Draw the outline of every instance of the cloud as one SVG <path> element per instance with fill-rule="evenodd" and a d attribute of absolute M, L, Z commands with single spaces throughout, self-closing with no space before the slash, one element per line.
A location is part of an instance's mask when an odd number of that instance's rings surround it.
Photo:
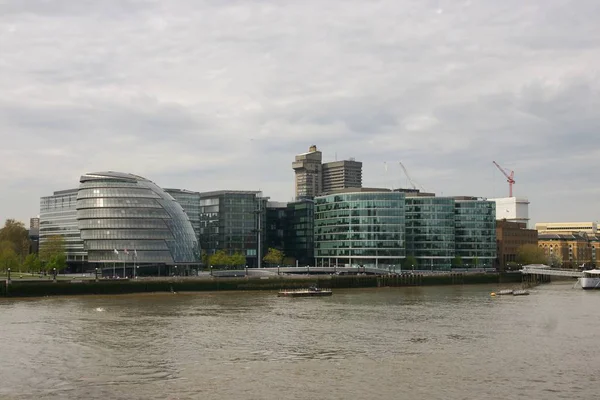
<path fill-rule="evenodd" d="M 278 1 L 106 0 L 102 2 L 14 0 L 0 4 L 0 150 L 1 218 L 16 217 L 23 220 L 38 213 L 39 196 L 77 185 L 80 174 L 97 170 L 121 170 L 145 176 L 164 186 L 195 190 L 232 189 L 261 189 L 274 200 L 290 200 L 293 195 L 292 157 L 314 143 L 322 149 L 326 160 L 354 157 L 363 162 L 365 186 L 396 186 L 408 184 L 397 162 L 402 161 L 413 178 L 429 190 L 448 195 L 469 194 L 488 197 L 505 195 L 507 185 L 491 160 L 516 171 L 515 193 L 531 198 L 530 213 L 534 220 L 597 220 L 598 191 L 593 188 L 600 144 L 599 95 L 600 31 L 596 20 L 600 6 L 595 0 L 583 0 L 570 4 L 559 0 L 482 2 L 440 0 L 432 1 Z"/>

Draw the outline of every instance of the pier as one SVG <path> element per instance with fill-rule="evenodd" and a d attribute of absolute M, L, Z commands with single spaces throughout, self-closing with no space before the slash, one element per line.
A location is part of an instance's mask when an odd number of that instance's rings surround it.
<path fill-rule="evenodd" d="M 554 276 L 569 277 L 578 278 L 583 276 L 583 272 L 571 269 L 558 269 L 543 265 L 540 266 L 536 265 L 526 265 L 520 270 L 523 275 L 533 275 L 550 276 Z"/>

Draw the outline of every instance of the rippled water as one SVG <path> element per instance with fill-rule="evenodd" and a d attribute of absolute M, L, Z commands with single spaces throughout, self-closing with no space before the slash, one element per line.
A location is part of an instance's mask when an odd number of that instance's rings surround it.
<path fill-rule="evenodd" d="M 600 360 L 597 354 L 599 329 L 600 292 L 585 292 L 562 283 L 536 287 L 530 296 L 490 298 L 489 292 L 499 288 L 487 286 L 404 288 L 336 291 L 332 297 L 304 299 L 277 298 L 274 292 L 245 292 L 71 297 L 24 300 L 0 299 L 0 399 L 64 399 L 287 399 L 310 398 L 335 399 L 484 399 L 526 398 L 531 399 L 595 399 Z"/>

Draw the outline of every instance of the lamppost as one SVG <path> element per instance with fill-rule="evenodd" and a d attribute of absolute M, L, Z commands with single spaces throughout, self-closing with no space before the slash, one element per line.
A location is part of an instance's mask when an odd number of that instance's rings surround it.
<path fill-rule="evenodd" d="M 7 270 L 7 279 L 10 284 L 11 281 L 11 275 L 10 277 L 11 270 L 9 267 Z"/>
<path fill-rule="evenodd" d="M 53 268 L 53 281 L 56 281 L 57 276 L 56 269 L 57 268 Z"/>
<path fill-rule="evenodd" d="M 136 275 L 135 278 L 137 279 L 139 275 L 139 265 L 135 266 L 136 271 Z"/>
<path fill-rule="evenodd" d="M 178 272 L 176 264 L 174 267 L 174 275 L 177 276 L 178 276 Z"/>
<path fill-rule="evenodd" d="M 214 266 L 210 265 L 210 276 L 213 276 L 213 267 Z"/>
<path fill-rule="evenodd" d="M 97 283 L 98 279 L 98 268 L 95 268 L 95 280 Z"/>

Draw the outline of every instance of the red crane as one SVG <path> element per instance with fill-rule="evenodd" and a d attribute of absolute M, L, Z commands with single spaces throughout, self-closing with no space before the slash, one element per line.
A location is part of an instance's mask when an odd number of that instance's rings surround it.
<path fill-rule="evenodd" d="M 513 197 L 513 184 L 515 183 L 514 176 L 514 171 L 510 170 L 507 170 L 501 167 L 497 162 L 493 161 L 495 165 L 503 174 L 507 179 L 507 181 L 509 184 L 509 197 Z"/>

